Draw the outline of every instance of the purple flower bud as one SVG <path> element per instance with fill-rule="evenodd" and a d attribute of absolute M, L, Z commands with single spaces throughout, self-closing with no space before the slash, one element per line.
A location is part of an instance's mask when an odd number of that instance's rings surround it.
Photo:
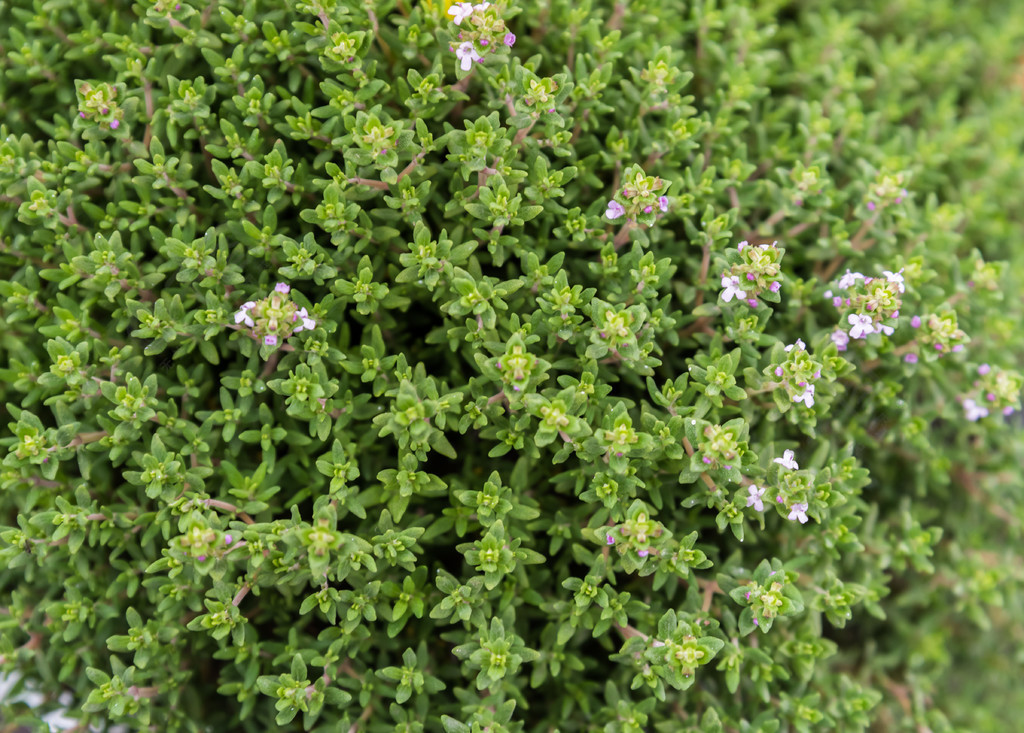
<path fill-rule="evenodd" d="M 921 327 L 921 320 L 920 316 L 916 315 L 911 318 L 911 325 L 914 329 Z"/>
<path fill-rule="evenodd" d="M 175 5 L 175 11 L 180 10 L 181 6 L 180 3 Z"/>
<path fill-rule="evenodd" d="M 637 554 L 641 557 L 647 557 L 649 554 L 649 550 L 645 549 L 637 550 Z"/>
<path fill-rule="evenodd" d="M 756 617 L 753 619 L 753 623 L 755 626 L 759 625 L 759 622 L 757 618 Z"/>
<path fill-rule="evenodd" d="M 84 118 L 83 119 L 87 116 L 86 115 L 84 112 L 80 112 L 79 114 L 80 118 Z"/>
<path fill-rule="evenodd" d="M 870 211 L 874 211 L 876 209 L 876 205 L 874 202 L 870 201 L 867 203 L 867 207 Z"/>
<path fill-rule="evenodd" d="M 665 196 L 660 196 L 658 200 L 660 210 L 663 212 L 667 212 L 669 205 L 669 199 Z"/>
<path fill-rule="evenodd" d="M 284 283 L 279 282 L 275 286 L 275 291 L 284 294 L 288 294 L 290 291 L 290 286 Z"/>
<path fill-rule="evenodd" d="M 935 344 L 935 346 L 936 350 L 941 351 L 944 349 L 944 348 L 942 344 Z"/>
<path fill-rule="evenodd" d="M 1014 412 L 1014 408 L 1011 406 L 1007 406 L 1002 411 L 1004 416 L 1008 416 L 1012 414 Z"/>
<path fill-rule="evenodd" d="M 551 108 L 549 108 L 548 111 L 549 113 L 553 113 L 555 112 L 555 108 L 553 107 Z"/>
<path fill-rule="evenodd" d="M 957 344 L 952 347 L 952 352 L 957 353 L 963 351 L 965 345 L 961 344 Z"/>
<path fill-rule="evenodd" d="M 777 503 L 783 503 L 784 501 L 782 497 L 781 496 L 777 496 L 776 501 L 777 499 Z"/>
<path fill-rule="evenodd" d="M 226 546 L 231 544 L 233 540 L 232 535 L 228 534 L 226 534 L 224 538 Z"/>
<path fill-rule="evenodd" d="M 754 281 L 755 279 L 755 275 L 752 273 L 748 273 L 747 276 L 746 275 L 748 281 Z"/>
<path fill-rule="evenodd" d="M 918 362 L 918 355 L 914 353 L 909 353 L 905 355 L 904 360 L 905 362 L 913 364 Z"/>
<path fill-rule="evenodd" d="M 821 374 L 820 370 L 817 370 L 813 376 L 814 379 L 819 379 L 821 375 Z"/>
<path fill-rule="evenodd" d="M 748 601 L 749 600 L 751 593 L 749 590 L 748 592 L 746 592 L 745 597 Z"/>
<path fill-rule="evenodd" d="M 205 555 L 201 555 L 196 559 L 200 562 L 202 562 L 206 560 L 206 556 Z"/>
<path fill-rule="evenodd" d="M 109 108 L 105 107 L 104 107 L 101 112 L 104 116 L 105 115 L 109 113 Z"/>
<path fill-rule="evenodd" d="M 775 375 L 778 377 L 782 377 L 784 372 L 782 367 L 780 366 L 775 368 Z"/>
<path fill-rule="evenodd" d="M 836 296 L 834 297 L 833 298 L 833 303 L 834 307 L 838 308 L 842 306 L 843 304 L 843 299 L 840 297 Z"/>
<path fill-rule="evenodd" d="M 751 298 L 747 300 L 748 305 L 753 308 L 757 308 L 758 302 L 755 298 Z"/>
<path fill-rule="evenodd" d="M 777 281 L 769 285 L 769 290 L 773 293 L 778 293 L 781 288 L 781 283 Z"/>
<path fill-rule="evenodd" d="M 803 387 L 805 387 L 807 383 L 803 381 L 799 382 L 798 381 L 798 386 Z"/>
<path fill-rule="evenodd" d="M 803 205 L 803 200 L 801 199 L 796 199 L 795 201 L 794 199 L 794 204 L 799 207 Z"/>
<path fill-rule="evenodd" d="M 725 464 L 724 469 L 728 471 L 732 470 L 732 466 L 730 465 L 726 465 Z"/>
<path fill-rule="evenodd" d="M 512 33 L 506 33 L 504 40 L 504 44 L 509 47 L 512 47 L 516 41 L 516 36 Z"/>
<path fill-rule="evenodd" d="M 614 545 L 615 541 L 611 534 L 607 534 L 606 537 L 606 541 L 607 545 Z"/>
<path fill-rule="evenodd" d="M 264 345 L 272 346 L 277 344 L 277 336 L 272 334 L 265 336 L 264 341 Z"/>
<path fill-rule="evenodd" d="M 896 312 L 895 310 L 891 317 L 894 319 L 897 319 L 899 315 L 899 311 L 897 310 Z"/>
<path fill-rule="evenodd" d="M 986 363 L 979 366 L 977 372 L 981 375 L 985 375 L 989 373 L 991 369 L 990 365 Z"/>
<path fill-rule="evenodd" d="M 653 207 L 649 205 L 644 207 L 644 213 L 650 213 L 653 211 Z"/>
<path fill-rule="evenodd" d="M 119 126 L 119 121 L 115 119 L 115 120 L 111 121 L 110 124 L 111 129 L 117 129 Z"/>
<path fill-rule="evenodd" d="M 996 400 L 996 396 L 994 393 L 990 392 L 986 395 L 987 400 L 991 402 Z"/>
<path fill-rule="evenodd" d="M 712 461 L 709 457 L 705 456 L 703 458 L 702 456 L 702 461 L 706 464 L 710 464 L 713 462 Z"/>

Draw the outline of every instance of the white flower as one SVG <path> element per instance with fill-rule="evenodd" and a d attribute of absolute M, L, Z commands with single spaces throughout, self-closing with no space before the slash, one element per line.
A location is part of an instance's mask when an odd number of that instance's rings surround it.
<path fill-rule="evenodd" d="M 900 293 L 905 293 L 905 284 L 901 269 L 899 272 L 895 273 L 888 271 L 883 271 L 883 274 L 887 279 L 889 281 L 897 284 Z"/>
<path fill-rule="evenodd" d="M 849 335 L 855 339 L 865 338 L 875 331 L 872 317 L 865 314 L 859 315 L 851 313 L 848 317 L 848 322 L 852 327 Z"/>
<path fill-rule="evenodd" d="M 480 62 L 484 57 L 478 54 L 473 43 L 469 41 L 460 44 L 455 51 L 457 57 L 461 63 L 461 70 L 468 71 L 471 67 L 474 61 Z"/>
<path fill-rule="evenodd" d="M 729 302 L 735 297 L 741 299 L 747 299 L 747 293 L 740 288 L 740 280 L 738 276 L 723 276 L 721 284 L 724 289 L 721 295 L 723 301 Z"/>
<path fill-rule="evenodd" d="M 794 344 L 787 345 L 784 349 L 785 352 L 789 352 L 796 348 L 800 350 L 805 350 L 806 348 L 805 344 L 802 340 L 798 338 Z"/>
<path fill-rule="evenodd" d="M 989 415 L 989 410 L 983 406 L 979 405 L 972 399 L 963 399 L 963 405 L 967 419 L 973 422 Z"/>
<path fill-rule="evenodd" d="M 303 330 L 311 330 L 316 327 L 316 322 L 308 316 L 307 308 L 303 307 L 298 310 L 293 318 L 293 321 L 301 319 L 302 323 L 294 328 L 293 332 L 297 333 Z"/>
<path fill-rule="evenodd" d="M 808 408 L 812 407 L 814 403 L 814 395 L 815 389 L 814 385 L 807 385 L 802 394 L 793 396 L 793 402 L 798 403 L 803 402 Z"/>
<path fill-rule="evenodd" d="M 876 327 L 876 333 L 883 333 L 886 335 L 891 335 L 894 331 L 894 327 L 886 325 L 879 323 Z"/>
<path fill-rule="evenodd" d="M 836 344 L 838 351 L 846 351 L 850 339 L 849 335 L 844 331 L 838 329 L 831 334 L 831 340 Z"/>
<path fill-rule="evenodd" d="M 738 244 L 738 251 L 742 251 L 747 245 L 748 247 L 748 242 L 745 240 Z"/>
<path fill-rule="evenodd" d="M 857 279 L 865 279 L 863 274 L 856 272 L 851 272 L 848 268 L 846 273 L 841 277 L 837 284 L 838 287 L 842 289 L 847 289 L 853 286 Z"/>
<path fill-rule="evenodd" d="M 808 503 L 794 503 L 790 508 L 790 512 L 788 516 L 788 520 L 798 520 L 801 524 L 805 524 L 808 520 L 806 512 L 808 508 Z"/>
<path fill-rule="evenodd" d="M 254 323 L 248 312 L 251 309 L 255 306 L 255 302 L 250 301 L 243 304 L 237 312 L 235 313 L 234 318 L 236 324 L 244 322 L 246 326 L 253 327 Z"/>
<path fill-rule="evenodd" d="M 460 2 L 452 5 L 448 10 L 448 14 L 453 16 L 453 20 L 457 26 L 459 24 L 473 13 L 475 8 L 473 4 L 469 2 Z"/>
<path fill-rule="evenodd" d="M 781 465 L 790 470 L 799 470 L 799 467 L 794 457 L 794 451 L 790 450 L 785 450 L 782 458 L 775 458 L 773 462 Z"/>
<path fill-rule="evenodd" d="M 748 488 L 748 494 L 749 494 L 746 505 L 748 507 L 753 506 L 756 511 L 761 512 L 764 510 L 762 499 L 766 491 L 766 488 L 759 488 L 755 485 L 750 485 Z"/>
<path fill-rule="evenodd" d="M 490 6 L 490 2 L 482 2 L 484 3 L 479 3 L 474 6 L 474 9 L 478 11 L 482 11 L 486 9 L 486 8 Z"/>

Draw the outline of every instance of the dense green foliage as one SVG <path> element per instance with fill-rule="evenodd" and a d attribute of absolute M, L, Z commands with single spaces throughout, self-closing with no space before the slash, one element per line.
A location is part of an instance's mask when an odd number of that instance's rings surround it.
<path fill-rule="evenodd" d="M 743 731 L 1007 731 L 1020 723 L 1024 628 L 1021 394 L 1024 152 L 1024 19 L 1019 3 L 939 0 L 508 1 L 450 8 L 410 0 L 0 1 L 0 670 L 46 698 L 42 705 L 0 704 L 0 717 L 46 730 L 41 714 L 64 706 L 87 727 L 158 731 Z"/>

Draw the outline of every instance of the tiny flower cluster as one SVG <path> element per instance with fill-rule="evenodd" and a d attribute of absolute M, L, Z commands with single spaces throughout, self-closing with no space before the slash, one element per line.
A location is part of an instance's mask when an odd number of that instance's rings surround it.
<path fill-rule="evenodd" d="M 764 499 L 768 489 L 752 484 L 747 487 L 746 507 L 751 508 L 758 512 L 764 512 Z M 802 525 L 808 521 L 807 511 L 809 507 L 809 503 L 805 502 L 793 502 L 788 505 L 789 512 L 787 518 L 791 521 L 799 521 Z M 784 469 L 793 472 L 800 470 L 793 450 L 785 450 L 783 456 L 775 458 L 773 463 L 778 464 Z M 776 501 L 781 504 L 785 504 L 782 491 L 776 497 Z"/>
<path fill-rule="evenodd" d="M 632 516 L 628 518 L 617 527 L 609 529 L 605 536 L 606 545 L 617 545 L 617 537 L 622 539 L 623 544 L 618 547 L 620 553 L 630 549 L 634 550 L 641 559 L 653 554 L 658 555 L 659 551 L 652 546 L 652 541 L 660 538 L 664 531 L 660 523 L 649 517 L 646 511 L 634 511 Z"/>
<path fill-rule="evenodd" d="M 473 63 L 482 61 L 484 57 L 482 53 L 495 52 L 503 46 L 512 47 L 516 40 L 516 36 L 508 31 L 495 6 L 488 2 L 476 3 L 460 2 L 453 5 L 447 10 L 453 21 L 461 29 L 458 35 L 459 45 L 449 47 L 455 54 L 463 71 L 469 71 Z"/>
<path fill-rule="evenodd" d="M 956 313 L 950 309 L 940 314 L 932 314 L 912 320 L 912 324 L 915 328 L 919 328 L 917 343 L 927 350 L 940 356 L 948 354 L 961 352 L 970 339 L 964 331 L 959 328 Z"/>
<path fill-rule="evenodd" d="M 605 215 L 610 221 L 626 216 L 628 220 L 633 220 L 643 215 L 655 215 L 655 209 L 661 212 L 668 212 L 669 202 L 667 196 L 663 195 L 668 186 L 660 177 L 646 175 L 638 166 L 624 177 L 624 184 L 620 192 L 616 193 L 608 203 Z"/>
<path fill-rule="evenodd" d="M 234 316 L 235 323 L 244 325 L 251 329 L 251 334 L 265 346 L 275 346 L 294 333 L 315 328 L 316 324 L 305 307 L 300 307 L 289 298 L 291 287 L 284 283 L 277 283 L 273 292 L 268 296 L 258 301 L 248 301 L 241 306 Z"/>
<path fill-rule="evenodd" d="M 977 367 L 979 378 L 974 381 L 972 391 L 962 398 L 962 405 L 965 411 L 965 417 L 970 421 L 977 421 L 992 414 L 1000 413 L 1007 416 L 1020 408 L 1020 395 L 1024 380 L 1020 374 L 1012 370 L 994 369 L 988 364 L 983 364 Z"/>
<path fill-rule="evenodd" d="M 124 113 L 117 103 L 118 88 L 107 83 L 98 84 L 95 87 L 87 82 L 80 82 L 77 89 L 79 100 L 79 118 L 95 121 L 101 126 L 106 126 L 113 130 L 117 130 L 120 126 Z"/>
<path fill-rule="evenodd" d="M 777 387 L 783 388 L 793 403 L 802 403 L 808 408 L 813 407 L 815 394 L 815 381 L 821 378 L 822 364 L 812 358 L 801 338 L 787 346 L 783 349 L 787 357 L 780 363 L 769 365 L 764 371 L 764 375 L 775 378 Z"/>
<path fill-rule="evenodd" d="M 781 288 L 781 269 L 779 264 L 784 252 L 775 241 L 771 244 L 749 245 L 747 241 L 739 242 L 737 251 L 729 256 L 730 269 L 722 276 L 721 283 L 722 287 L 721 299 L 725 302 L 731 302 L 734 298 L 745 302 L 751 307 L 757 307 L 759 296 L 771 302 L 779 302 L 779 292 Z"/>
<path fill-rule="evenodd" d="M 893 204 L 900 204 L 909 194 L 904 186 L 905 176 L 902 172 L 894 174 L 881 174 L 876 181 L 870 186 L 866 199 L 866 206 L 871 211 L 875 211 Z"/>
<path fill-rule="evenodd" d="M 844 352 L 848 347 L 850 340 L 865 339 L 873 333 L 892 335 L 902 302 L 901 296 L 905 291 L 905 282 L 902 269 L 896 272 L 883 271 L 882 277 L 866 277 L 861 273 L 848 270 L 838 281 L 832 290 L 826 291 L 825 296 L 831 298 L 834 306 L 840 311 L 841 321 L 831 337 L 839 350 Z M 843 296 L 834 291 L 846 291 Z"/>

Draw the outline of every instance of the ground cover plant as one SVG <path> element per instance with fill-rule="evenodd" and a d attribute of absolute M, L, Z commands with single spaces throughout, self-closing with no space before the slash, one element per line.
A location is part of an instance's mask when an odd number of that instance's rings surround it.
<path fill-rule="evenodd" d="M 46 731 L 43 714 L 63 708 L 84 730 L 203 731 L 743 731 L 1006 731 L 1024 714 L 1016 672 L 1023 661 L 1021 393 L 1024 151 L 1024 16 L 1015 2 L 793 0 L 450 2 L 399 0 L 7 2 L 0 7 L 0 670 L 44 702 L 0 702 L 1 720 Z"/>

